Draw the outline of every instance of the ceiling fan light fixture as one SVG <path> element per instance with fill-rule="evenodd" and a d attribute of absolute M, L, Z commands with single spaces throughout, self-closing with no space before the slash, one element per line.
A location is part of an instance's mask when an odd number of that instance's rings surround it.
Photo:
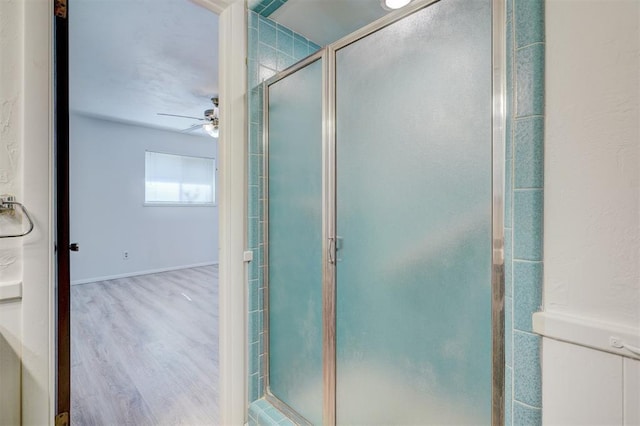
<path fill-rule="evenodd" d="M 218 138 L 219 136 L 219 126 L 211 122 L 210 122 L 203 125 L 203 129 L 212 137 L 214 138 Z"/>

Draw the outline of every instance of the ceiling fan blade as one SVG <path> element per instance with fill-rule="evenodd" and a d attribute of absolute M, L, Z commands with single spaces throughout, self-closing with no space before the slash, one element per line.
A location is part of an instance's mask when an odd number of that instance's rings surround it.
<path fill-rule="evenodd" d="M 166 116 L 178 117 L 183 118 L 193 119 L 203 121 L 205 121 L 205 119 L 203 118 L 188 116 L 174 114 L 162 113 L 157 113 L 157 115 Z"/>
<path fill-rule="evenodd" d="M 202 128 L 202 125 L 200 124 L 194 124 L 188 128 L 180 131 L 183 133 L 186 133 L 191 132 L 199 128 Z"/>

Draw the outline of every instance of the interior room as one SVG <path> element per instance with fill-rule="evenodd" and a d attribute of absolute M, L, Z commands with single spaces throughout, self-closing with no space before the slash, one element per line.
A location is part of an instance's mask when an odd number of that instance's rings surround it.
<path fill-rule="evenodd" d="M 158 1 L 150 12 L 147 1 L 129 1 L 114 7 L 112 2 L 76 0 L 69 4 L 70 94 L 70 237 L 77 246 L 71 260 L 71 424 L 214 424 L 218 422 L 218 217 L 216 186 L 217 133 L 214 138 L 205 129 L 209 115 L 218 117 L 217 51 L 218 21 L 216 14 L 184 0 Z"/>
<path fill-rule="evenodd" d="M 636 0 L 335 0 L 217 0 L 114 2 L 69 0 L 68 9 L 47 0 L 0 2 L 0 103 L 0 222 L 0 232 L 21 235 L 0 240 L 0 425 L 91 424 L 102 414 L 112 423 L 262 425 L 348 424 L 640 425 L 640 3 Z M 81 24 L 96 30 L 96 39 L 69 36 L 69 54 L 86 52 L 80 90 L 71 89 L 69 111 L 59 108 L 63 34 L 75 2 L 104 5 L 95 21 Z M 170 192 L 160 174 L 148 173 L 157 163 L 188 164 L 189 176 L 200 176 L 212 166 L 216 171 L 212 205 L 174 206 L 152 197 Z M 65 134 L 56 118 L 70 112 L 70 228 L 66 235 L 57 212 L 64 200 L 57 184 Z M 65 372 L 58 361 L 65 352 L 89 354 L 86 365 L 71 364 L 70 378 L 96 408 L 115 395 L 116 403 L 100 413 L 87 413 L 64 388 Z M 64 269 L 65 237 L 70 237 L 71 344 L 64 347 Z M 203 40 L 189 36 L 202 19 L 218 27 Z M 108 379 L 78 379 L 79 369 L 115 373 Z M 89 335 L 110 336 L 89 350 L 74 344 Z M 212 296 L 205 284 L 187 287 L 192 275 L 218 285 Z M 128 348 L 110 365 L 104 356 L 115 346 Z M 213 71 L 205 71 L 209 48 L 220 58 Z M 74 323 L 74 314 L 96 314 L 83 328 Z M 212 123 L 217 109 L 218 139 L 210 137 L 205 126 Z M 124 46 L 112 52 L 97 45 L 101 39 Z M 113 8 L 113 4 L 139 5 L 138 14 Z M 168 377 L 179 381 L 168 393 L 150 392 L 168 386 Z M 204 230 L 198 217 L 212 217 L 213 230 Z M 150 17 L 149 24 L 133 25 L 135 14 Z M 214 388 L 216 401 L 209 407 L 203 397 Z M 110 302 L 109 308 L 96 308 L 101 295 Z M 202 191 L 188 191 L 187 199 L 201 199 Z M 211 344 L 209 330 L 217 332 L 217 351 Z M 216 296 L 217 312 L 203 301 Z M 39 117 L 47 125 L 33 126 L 31 117 Z M 216 361 L 216 372 L 199 367 Z M 193 63 L 192 73 L 176 67 Z M 79 294 L 97 283 L 95 293 Z M 192 418 L 179 417 L 183 406 Z M 190 94 L 183 102 L 173 95 Z"/>

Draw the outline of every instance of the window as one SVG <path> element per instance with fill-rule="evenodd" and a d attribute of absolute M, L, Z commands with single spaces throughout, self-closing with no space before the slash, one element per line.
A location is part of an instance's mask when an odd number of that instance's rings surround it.
<path fill-rule="evenodd" d="M 215 201 L 215 159 L 211 158 L 167 154 L 147 151 L 145 155 L 145 204 L 176 205 L 213 205 Z"/>

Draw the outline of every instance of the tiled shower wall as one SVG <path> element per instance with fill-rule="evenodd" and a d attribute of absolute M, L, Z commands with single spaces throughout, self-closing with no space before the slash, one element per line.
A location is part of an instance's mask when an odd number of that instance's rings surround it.
<path fill-rule="evenodd" d="M 268 17 L 288 0 L 248 0 L 248 8 L 251 10 L 264 17 Z"/>
<path fill-rule="evenodd" d="M 507 18 L 507 113 L 505 215 L 505 347 L 506 362 L 505 425 L 541 425 L 540 338 L 532 332 L 531 315 L 541 306 L 542 266 L 544 84 L 544 0 L 506 0 Z M 249 194 L 248 245 L 254 252 L 254 261 L 250 263 L 249 278 L 249 402 L 262 396 L 263 371 L 262 308 L 264 297 L 262 256 L 263 252 L 262 229 L 262 98 L 260 82 L 300 59 L 316 51 L 320 47 L 253 12 L 249 12 L 249 119 Z M 251 419 L 255 425 L 260 415 L 274 418 L 280 415 L 265 402 L 252 405 Z"/>
<path fill-rule="evenodd" d="M 263 187 L 262 102 L 262 82 L 300 60 L 320 49 L 320 46 L 282 26 L 254 12 L 248 11 L 248 107 L 249 111 L 248 182 L 248 238 L 247 247 L 254 252 L 253 261 L 249 263 L 248 281 L 249 343 L 248 363 L 249 367 L 249 402 L 254 401 L 262 396 L 264 376 L 264 347 L 262 322 L 264 294 L 263 279 L 263 255 L 264 251 L 263 238 Z"/>
<path fill-rule="evenodd" d="M 507 18 L 506 50 L 507 70 L 507 111 L 505 217 L 505 350 L 506 361 L 505 425 L 541 425 L 541 386 L 540 337 L 532 333 L 532 314 L 541 308 L 543 260 L 543 194 L 544 78 L 544 0 L 506 0 Z"/>

